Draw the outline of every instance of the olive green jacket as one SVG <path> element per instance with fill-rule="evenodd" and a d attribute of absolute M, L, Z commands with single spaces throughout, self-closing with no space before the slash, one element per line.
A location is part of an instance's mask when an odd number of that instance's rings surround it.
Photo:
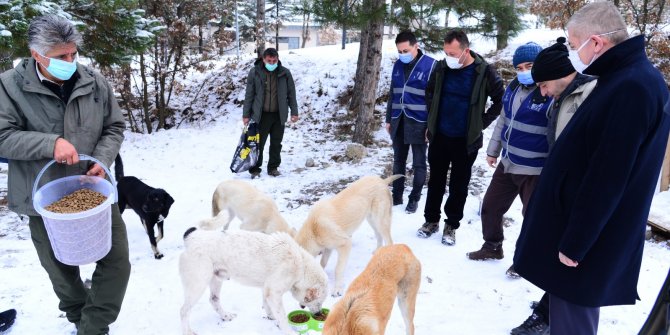
<path fill-rule="evenodd" d="M 243 109 L 243 117 L 253 119 L 256 123 L 260 123 L 263 110 L 264 99 L 267 76 L 263 61 L 259 58 L 255 63 L 248 76 Z M 279 66 L 275 69 L 277 78 L 277 98 L 281 124 L 287 123 L 289 112 L 288 110 L 290 106 L 291 115 L 298 115 L 298 110 L 296 98 L 296 93 L 294 81 L 290 71 L 279 63 Z"/>
<path fill-rule="evenodd" d="M 9 159 L 8 186 L 8 200 L 10 210 L 26 215 L 37 215 L 32 204 L 32 191 L 35 180 L 40 170 L 53 158 L 55 142 L 59 138 L 64 138 L 72 144 L 79 154 L 86 154 L 99 160 L 108 167 L 112 164 L 119 150 L 124 137 L 125 122 L 111 87 L 100 74 L 85 66 L 77 64 L 78 79 L 67 104 L 39 81 L 34 59 L 29 58 L 23 60 L 13 69 L 0 74 L 0 156 Z M 39 182 L 40 186 L 49 181 L 68 175 L 84 174 L 91 162 L 83 160 L 80 164 L 68 167 L 58 164 L 52 165 Z"/>

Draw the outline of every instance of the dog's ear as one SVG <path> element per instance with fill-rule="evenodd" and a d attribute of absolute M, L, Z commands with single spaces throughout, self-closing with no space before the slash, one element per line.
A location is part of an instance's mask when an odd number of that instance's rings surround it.
<path fill-rule="evenodd" d="M 318 288 L 310 288 L 306 290 L 305 301 L 306 302 L 311 302 L 318 298 L 319 298 Z"/>
<path fill-rule="evenodd" d="M 169 210 L 174 202 L 174 200 L 170 195 L 170 194 L 163 190 L 164 202 L 165 206 L 164 204 L 163 209 L 161 213 L 164 216 L 162 217 L 167 217 Z"/>

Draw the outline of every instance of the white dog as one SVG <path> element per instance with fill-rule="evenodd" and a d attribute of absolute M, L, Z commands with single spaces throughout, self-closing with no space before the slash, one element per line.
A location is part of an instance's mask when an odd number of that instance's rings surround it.
<path fill-rule="evenodd" d="M 351 236 L 366 218 L 373 229 L 377 239 L 377 249 L 384 244 L 393 244 L 390 232 L 392 205 L 392 196 L 388 186 L 391 182 L 402 177 L 402 175 L 395 175 L 385 179 L 375 176 L 367 176 L 359 179 L 330 199 L 322 200 L 316 203 L 311 210 L 306 221 L 296 236 L 296 241 L 310 253 L 315 256 L 322 252 L 321 265 L 325 267 L 333 249 L 338 251 L 338 259 L 335 271 L 335 288 L 333 296 L 340 296 L 343 292 L 342 275 L 352 247 Z"/>
<path fill-rule="evenodd" d="M 230 223 L 235 217 L 239 217 L 242 222 L 240 228 L 246 230 L 263 232 L 269 234 L 276 232 L 285 232 L 295 237 L 296 230 L 290 227 L 281 215 L 276 205 L 273 200 L 249 183 L 239 180 L 230 180 L 219 183 L 212 197 L 212 215 L 216 217 L 221 212 L 225 210 L 228 214 L 228 220 L 223 225 L 225 231 Z M 219 227 L 204 226 L 200 226 L 205 229 L 215 229 Z M 213 220 L 212 223 L 220 222 L 220 220 Z"/>
<path fill-rule="evenodd" d="M 268 317 L 277 321 L 279 327 L 284 334 L 293 334 L 288 323 L 282 301 L 283 294 L 289 290 L 301 306 L 307 306 L 312 313 L 319 313 L 323 302 L 327 297 L 328 283 L 326 274 L 313 257 L 304 250 L 286 233 L 267 234 L 243 231 L 227 232 L 199 230 L 191 227 L 184 235 L 185 251 L 180 255 L 179 270 L 184 290 L 184 304 L 180 311 L 183 335 L 193 335 L 188 320 L 191 309 L 208 286 L 210 287 L 210 303 L 224 321 L 232 320 L 236 315 L 223 310 L 219 302 L 220 289 L 223 280 L 233 279 L 245 285 L 263 288 L 263 306 Z"/>

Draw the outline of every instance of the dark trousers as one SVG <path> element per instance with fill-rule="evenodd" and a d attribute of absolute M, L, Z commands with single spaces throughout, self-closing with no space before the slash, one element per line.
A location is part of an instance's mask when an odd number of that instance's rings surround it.
<path fill-rule="evenodd" d="M 262 114 L 260 122 L 258 126 L 260 137 L 258 156 L 258 160 L 256 166 L 249 171 L 251 172 L 260 171 L 263 161 L 263 153 L 266 142 L 269 135 L 270 139 L 269 158 L 267 166 L 268 170 L 277 169 L 281 163 L 281 149 L 285 126 L 281 122 L 279 112 L 269 113 L 264 112 Z"/>
<path fill-rule="evenodd" d="M 426 156 L 427 144 L 424 142 L 420 144 L 405 144 L 403 124 L 402 119 L 399 123 L 395 138 L 393 138 L 393 149 L 394 153 L 393 170 L 393 174 L 406 174 L 406 163 L 410 146 L 413 154 L 412 165 L 414 171 L 413 186 L 412 190 L 409 196 L 409 200 L 419 201 L 421 197 L 421 192 L 425 183 L 427 171 Z M 402 200 L 405 184 L 404 177 L 394 181 L 392 189 L 393 199 Z"/>
<path fill-rule="evenodd" d="M 550 315 L 550 335 L 597 335 L 600 307 L 587 307 L 574 304 L 566 301 L 554 295 L 549 295 Z"/>
<path fill-rule="evenodd" d="M 471 170 L 477 155 L 477 150 L 468 154 L 466 146 L 466 138 L 452 138 L 437 133 L 431 142 L 428 151 L 428 161 L 430 169 L 430 174 L 424 215 L 426 222 L 439 222 L 440 218 L 442 200 L 445 192 L 448 171 L 451 169 L 449 180 L 449 194 L 443 209 L 447 218 L 446 223 L 456 230 L 460 225 L 460 221 L 463 217 L 463 211 L 468 193 L 468 187 L 471 176 Z"/>
<path fill-rule="evenodd" d="M 59 309 L 66 313 L 67 320 L 78 325 L 77 335 L 97 335 L 107 333 L 111 323 L 115 321 L 120 311 L 126 290 L 130 273 L 128 242 L 126 228 L 119 212 L 118 205 L 114 204 L 112 208 L 112 246 L 110 252 L 103 258 L 97 262 L 95 270 L 92 276 L 92 284 L 90 289 L 86 288 L 81 280 L 79 267 L 66 265 L 58 261 L 54 255 L 43 220 L 40 216 L 29 216 L 29 226 L 32 240 L 41 264 L 48 274 L 54 290 L 60 301 Z"/>
<path fill-rule="evenodd" d="M 539 178 L 539 175 L 522 175 L 505 173 L 503 164 L 499 163 L 493 175 L 483 200 L 481 212 L 482 230 L 484 240 L 488 243 L 497 244 L 502 242 L 504 238 L 503 229 L 503 215 L 508 211 L 517 195 L 520 196 L 523 206 L 522 214 L 525 214 L 528 202 Z"/>

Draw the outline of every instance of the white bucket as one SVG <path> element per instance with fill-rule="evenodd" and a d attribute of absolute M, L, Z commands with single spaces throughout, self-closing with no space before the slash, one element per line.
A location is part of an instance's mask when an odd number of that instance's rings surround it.
<path fill-rule="evenodd" d="M 36 211 L 42 216 L 54 254 L 57 260 L 68 265 L 82 265 L 95 262 L 107 255 L 111 248 L 111 205 L 117 201 L 116 182 L 110 172 L 101 162 L 94 158 L 86 155 L 79 155 L 80 160 L 90 160 L 100 165 L 112 182 L 96 176 L 86 176 L 82 175 L 70 176 L 54 180 L 37 189 L 38 183 L 47 168 L 54 164 L 54 160 L 50 161 L 40 172 L 35 181 L 33 189 L 33 205 Z M 62 214 L 49 211 L 44 208 L 67 195 L 84 188 L 99 192 L 108 198 L 96 207 L 83 212 Z"/>

